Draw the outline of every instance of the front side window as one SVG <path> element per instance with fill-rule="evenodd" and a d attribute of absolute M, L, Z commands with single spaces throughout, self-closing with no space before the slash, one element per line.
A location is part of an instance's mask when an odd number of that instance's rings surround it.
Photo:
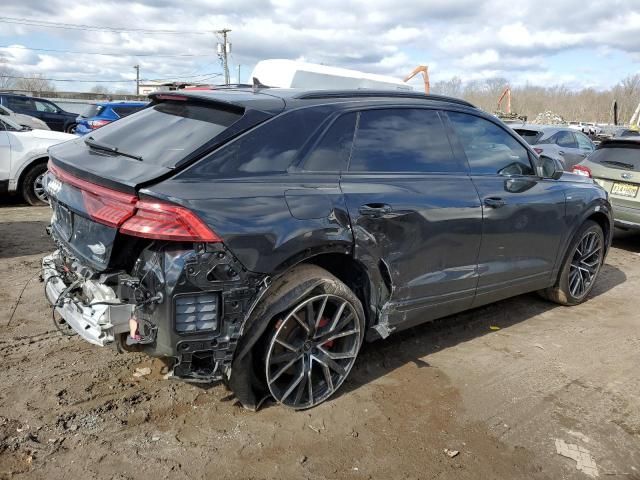
<path fill-rule="evenodd" d="M 369 110 L 360 113 L 360 118 L 355 138 L 354 145 L 349 171 L 356 172 L 416 172 L 429 173 L 462 172 L 465 168 L 454 158 L 446 132 L 437 111 L 424 109 L 391 109 Z"/>
<path fill-rule="evenodd" d="M 579 150 L 580 149 L 586 151 L 593 151 L 594 149 L 593 143 L 591 141 L 587 136 L 581 133 L 577 132 L 574 134 L 577 140 Z"/>
<path fill-rule="evenodd" d="M 48 102 L 40 101 L 35 100 L 37 101 L 34 102 L 37 110 L 42 112 L 51 113 L 55 113 L 58 111 L 57 110 L 54 105 Z"/>
<path fill-rule="evenodd" d="M 448 116 L 467 157 L 471 173 L 477 175 L 497 174 L 502 175 L 534 175 L 534 170 L 530 161 L 528 152 L 514 137 L 501 127 L 485 119 L 473 115 L 456 112 L 447 112 Z"/>

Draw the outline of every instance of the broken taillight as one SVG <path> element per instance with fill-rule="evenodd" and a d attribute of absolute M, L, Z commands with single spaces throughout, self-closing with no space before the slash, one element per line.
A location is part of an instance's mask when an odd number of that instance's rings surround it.
<path fill-rule="evenodd" d="M 91 219 L 98 223 L 119 229 L 121 233 L 138 237 L 161 240 L 197 242 L 220 242 L 221 240 L 197 215 L 185 207 L 158 201 L 139 200 L 137 196 L 118 191 L 92 183 L 74 176 L 56 167 L 49 161 L 49 170 L 61 181 L 77 188 L 81 191 L 85 208 Z"/>

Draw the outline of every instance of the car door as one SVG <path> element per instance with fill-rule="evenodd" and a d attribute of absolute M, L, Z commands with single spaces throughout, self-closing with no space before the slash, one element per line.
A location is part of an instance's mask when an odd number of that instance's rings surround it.
<path fill-rule="evenodd" d="M 454 145 L 456 153 L 468 161 L 472 181 L 481 199 L 483 212 L 483 231 L 478 263 L 479 279 L 474 307 L 521 293 L 549 286 L 561 238 L 566 229 L 565 220 L 565 197 L 563 188 L 556 180 L 537 177 L 533 157 L 521 142 L 502 125 L 485 118 L 468 113 L 458 112 L 446 112 L 457 140 Z"/>
<path fill-rule="evenodd" d="M 469 177 L 465 164 L 454 156 L 447 134 L 438 111 L 418 108 L 383 108 L 361 111 L 348 170 L 341 177 L 341 188 L 346 201 L 354 236 L 356 258 L 372 269 L 378 270 L 385 281 L 379 288 L 383 292 L 384 304 L 378 306 L 390 329 L 403 328 L 434 318 L 463 310 L 471 306 L 477 283 L 477 259 L 481 237 L 482 211 L 477 193 Z"/>
<path fill-rule="evenodd" d="M 10 178 L 11 166 L 11 145 L 8 133 L 6 130 L 6 125 L 0 118 L 0 191 L 8 189 L 8 182 Z"/>
<path fill-rule="evenodd" d="M 568 130 L 562 130 L 554 135 L 554 142 L 559 146 L 558 153 L 562 159 L 565 170 L 570 171 L 572 167 L 584 159 L 584 157 L 578 147 L 578 144 L 575 136 L 577 132 L 572 132 Z"/>

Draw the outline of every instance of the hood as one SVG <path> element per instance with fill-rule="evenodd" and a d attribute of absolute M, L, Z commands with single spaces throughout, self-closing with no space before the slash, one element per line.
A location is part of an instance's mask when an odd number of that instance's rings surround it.
<path fill-rule="evenodd" d="M 51 130 L 46 130 L 36 129 L 29 132 L 32 137 L 34 138 L 46 140 L 56 140 L 60 142 L 77 138 L 75 135 Z"/>

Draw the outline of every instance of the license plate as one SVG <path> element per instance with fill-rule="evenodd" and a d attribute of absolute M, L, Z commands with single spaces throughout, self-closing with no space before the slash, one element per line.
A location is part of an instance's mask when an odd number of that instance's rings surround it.
<path fill-rule="evenodd" d="M 633 198 L 637 195 L 639 187 L 638 185 L 631 184 L 625 183 L 615 182 L 612 187 L 611 194 Z"/>
<path fill-rule="evenodd" d="M 73 218 L 72 214 L 69 209 L 60 204 L 56 204 L 55 212 L 56 214 L 56 220 L 57 226 L 60 232 L 64 237 L 65 240 L 69 240 L 71 236 L 73 229 Z"/>

